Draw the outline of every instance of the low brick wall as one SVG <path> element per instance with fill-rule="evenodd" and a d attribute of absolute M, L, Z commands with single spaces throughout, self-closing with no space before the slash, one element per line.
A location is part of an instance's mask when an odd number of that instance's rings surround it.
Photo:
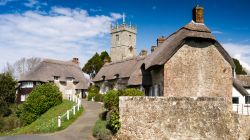
<path fill-rule="evenodd" d="M 201 97 L 197 98 L 181 97 L 175 98 L 177 97 L 120 97 L 119 105 L 120 113 L 121 128 L 117 135 L 117 139 L 132 139 L 147 140 L 162 139 L 178 139 L 182 140 L 185 139 L 228 139 L 233 140 L 244 139 L 248 139 L 248 132 L 250 125 L 246 126 L 247 125 L 241 126 L 245 123 L 249 124 L 249 117 L 244 116 L 244 117 L 234 113 L 231 110 L 228 106 L 224 98 L 215 98 Z"/>

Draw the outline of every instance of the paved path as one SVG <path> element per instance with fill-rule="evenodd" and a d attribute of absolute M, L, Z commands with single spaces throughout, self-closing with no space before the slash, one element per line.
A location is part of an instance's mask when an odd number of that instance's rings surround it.
<path fill-rule="evenodd" d="M 72 124 L 67 128 L 61 131 L 55 133 L 49 134 L 42 134 L 26 135 L 8 136 L 4 137 L 0 137 L 0 140 L 92 140 L 96 139 L 92 137 L 92 129 L 95 123 L 98 118 L 99 113 L 102 111 L 102 105 L 99 103 L 82 100 L 83 105 L 85 109 L 85 111 L 82 116 L 81 116 Z"/>

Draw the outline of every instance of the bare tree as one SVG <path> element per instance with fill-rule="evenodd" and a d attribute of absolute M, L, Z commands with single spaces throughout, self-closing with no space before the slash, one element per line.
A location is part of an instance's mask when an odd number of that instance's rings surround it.
<path fill-rule="evenodd" d="M 15 70 L 13 66 L 8 62 L 7 61 L 5 68 L 4 66 L 4 71 L 5 73 L 9 73 L 12 77 L 16 77 L 13 75 L 15 74 Z"/>
<path fill-rule="evenodd" d="M 14 77 L 17 79 L 19 79 L 21 76 L 22 75 L 29 71 L 33 68 L 37 66 L 41 61 L 42 60 L 41 58 L 33 57 L 31 58 L 22 58 L 18 60 L 12 65 L 8 63 L 7 62 L 5 69 L 4 67 L 4 71 L 9 73 Z"/>

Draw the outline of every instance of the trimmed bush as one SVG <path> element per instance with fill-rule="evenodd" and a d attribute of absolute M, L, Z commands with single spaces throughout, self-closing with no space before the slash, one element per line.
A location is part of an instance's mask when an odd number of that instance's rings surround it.
<path fill-rule="evenodd" d="M 144 96 L 144 93 L 141 91 L 137 89 L 131 88 L 127 88 L 129 89 L 122 90 L 119 92 L 119 96 Z"/>
<path fill-rule="evenodd" d="M 107 122 L 104 120 L 99 119 L 95 124 L 94 128 L 93 129 L 93 136 L 97 138 L 97 139 L 106 140 L 110 140 L 111 138 L 111 134 L 110 130 L 106 128 Z"/>
<path fill-rule="evenodd" d="M 113 109 L 118 108 L 119 104 L 119 91 L 113 90 L 109 90 L 111 91 L 108 91 L 105 95 L 103 99 L 104 103 L 104 107 L 108 110 L 112 110 Z"/>
<path fill-rule="evenodd" d="M 29 95 L 26 102 L 23 105 L 22 112 L 20 116 L 25 125 L 32 123 L 34 121 L 40 116 L 52 107 L 53 107 L 62 103 L 62 95 L 57 86 L 51 83 L 47 83 L 39 86 L 32 90 L 32 91 Z"/>
<path fill-rule="evenodd" d="M 88 89 L 88 93 L 87 100 L 89 101 L 93 100 L 91 99 L 94 98 L 98 93 L 99 95 L 99 91 L 98 88 L 94 86 L 90 86 Z"/>
<path fill-rule="evenodd" d="M 103 102 L 103 95 L 98 93 L 98 94 L 95 95 L 94 100 L 97 102 Z"/>
<path fill-rule="evenodd" d="M 109 128 L 112 132 L 113 134 L 117 133 L 121 126 L 121 124 L 119 120 L 119 114 L 118 110 L 114 110 L 110 112 L 110 116 L 108 120 L 106 121 L 108 121 L 107 124 L 107 128 Z"/>

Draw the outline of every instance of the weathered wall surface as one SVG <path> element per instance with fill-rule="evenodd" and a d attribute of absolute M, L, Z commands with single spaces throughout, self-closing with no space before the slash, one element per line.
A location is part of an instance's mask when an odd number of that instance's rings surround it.
<path fill-rule="evenodd" d="M 249 140 L 250 138 L 250 116 L 246 116 L 240 115 L 239 118 L 239 129 L 240 133 L 239 138 L 241 140 Z"/>
<path fill-rule="evenodd" d="M 164 96 L 173 97 L 225 97 L 231 102 L 232 96 L 232 72 L 230 64 L 226 61 L 213 44 L 206 42 L 198 42 L 190 41 L 183 45 L 164 66 Z"/>
<path fill-rule="evenodd" d="M 121 128 L 118 134 L 118 139 L 144 140 L 167 139 L 183 140 L 190 139 L 216 139 L 221 140 L 228 139 L 232 140 L 245 139 L 249 139 L 250 125 L 249 117 L 240 117 L 236 113 L 231 112 L 231 108 L 228 108 L 227 102 L 222 98 L 218 98 L 198 97 L 199 98 L 180 97 L 120 97 L 119 108 L 120 114 Z"/>

